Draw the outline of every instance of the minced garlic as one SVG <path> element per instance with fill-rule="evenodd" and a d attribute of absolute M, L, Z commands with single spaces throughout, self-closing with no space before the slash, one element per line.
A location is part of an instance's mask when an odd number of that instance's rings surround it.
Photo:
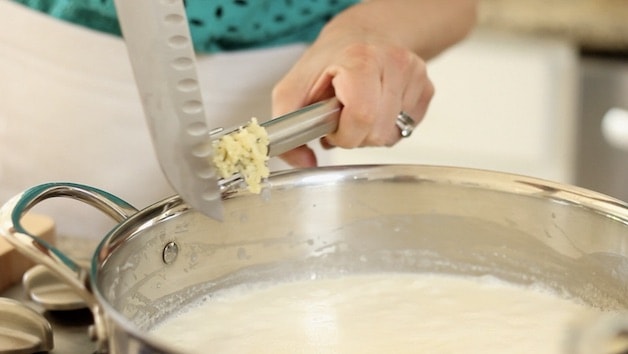
<path fill-rule="evenodd" d="M 225 135 L 213 142 L 213 161 L 218 171 L 219 175 L 223 178 L 229 178 L 237 173 L 241 174 L 248 186 L 248 190 L 254 193 L 261 193 L 261 181 L 269 176 L 269 169 L 267 165 L 268 157 L 268 148 L 269 142 L 268 135 L 265 129 L 259 125 L 256 118 L 252 118 L 250 123 L 231 133 Z"/>

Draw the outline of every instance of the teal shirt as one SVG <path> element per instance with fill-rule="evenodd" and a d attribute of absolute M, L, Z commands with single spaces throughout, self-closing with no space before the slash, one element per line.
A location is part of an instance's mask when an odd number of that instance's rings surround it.
<path fill-rule="evenodd" d="M 325 23 L 337 13 L 361 0 L 186 0 L 185 4 L 192 38 L 197 51 L 207 53 L 273 46 L 296 42 L 310 42 L 314 40 Z M 115 35 L 121 35 L 113 0 L 13 0 L 36 10 L 46 13 L 56 18 L 93 29 Z"/>

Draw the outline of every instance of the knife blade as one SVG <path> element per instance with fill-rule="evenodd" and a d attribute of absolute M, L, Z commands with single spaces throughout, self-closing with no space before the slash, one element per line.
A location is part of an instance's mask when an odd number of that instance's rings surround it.
<path fill-rule="evenodd" d="M 222 220 L 223 212 L 220 189 L 215 168 L 211 163 L 212 152 L 205 110 L 203 103 L 194 50 L 183 0 L 156 1 L 152 0 L 116 0 L 115 5 L 144 112 L 159 163 L 168 181 L 181 198 L 192 207 L 213 218 Z"/>

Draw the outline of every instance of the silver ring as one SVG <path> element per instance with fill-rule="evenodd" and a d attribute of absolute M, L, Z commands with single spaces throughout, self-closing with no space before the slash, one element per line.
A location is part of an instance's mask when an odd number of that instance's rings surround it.
<path fill-rule="evenodd" d="M 401 136 L 404 138 L 410 137 L 416 124 L 416 123 L 406 112 L 400 111 L 396 119 L 396 126 L 399 128 Z"/>

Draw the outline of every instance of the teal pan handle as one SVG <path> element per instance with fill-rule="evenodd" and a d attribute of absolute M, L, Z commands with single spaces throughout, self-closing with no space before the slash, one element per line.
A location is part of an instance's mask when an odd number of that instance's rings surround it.
<path fill-rule="evenodd" d="M 79 184 L 69 183 L 49 183 L 33 187 L 17 195 L 5 203 L 0 210 L 0 234 L 21 253 L 36 263 L 46 266 L 49 270 L 74 289 L 77 293 L 86 303 L 94 315 L 95 328 L 95 337 L 100 352 L 106 352 L 107 335 L 101 308 L 91 290 L 89 275 L 89 270 L 85 269 L 50 243 L 28 232 L 21 223 L 22 218 L 31 208 L 47 199 L 56 198 L 70 198 L 90 205 L 101 211 L 118 222 L 122 222 L 138 212 L 136 208 L 123 200 L 107 192 L 91 187 Z"/>

